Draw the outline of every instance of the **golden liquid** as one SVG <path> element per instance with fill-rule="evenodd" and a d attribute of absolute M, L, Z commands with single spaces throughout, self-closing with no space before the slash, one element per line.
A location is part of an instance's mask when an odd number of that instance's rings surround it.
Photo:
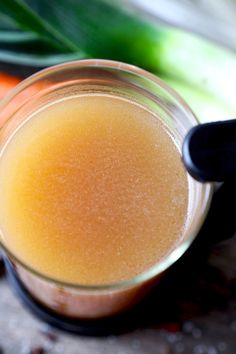
<path fill-rule="evenodd" d="M 112 282 L 130 278 L 144 271 L 167 255 L 176 245 L 181 238 L 186 221 L 188 201 L 188 184 L 186 174 L 182 166 L 179 153 L 164 125 L 153 115 L 142 107 L 127 100 L 111 96 L 93 94 L 59 101 L 37 112 L 20 127 L 10 138 L 2 150 L 0 161 L 0 223 L 2 235 L 2 241 L 20 260 L 41 273 L 59 280 L 84 284 L 98 284 Z"/>

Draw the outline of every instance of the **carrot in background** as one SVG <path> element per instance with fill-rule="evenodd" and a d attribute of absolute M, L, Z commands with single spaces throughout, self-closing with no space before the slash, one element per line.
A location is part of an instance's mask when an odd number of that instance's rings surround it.
<path fill-rule="evenodd" d="M 19 77 L 13 76 L 3 72 L 0 72 L 0 99 L 4 98 L 5 95 L 21 81 L 21 80 Z"/>
<path fill-rule="evenodd" d="M 35 83 L 33 86 L 30 86 L 26 88 L 16 96 L 17 97 L 12 98 L 11 102 L 5 107 L 2 108 L 0 112 L 0 128 L 2 128 L 7 119 L 8 119 L 15 110 L 16 107 L 20 104 L 32 97 L 40 91 L 46 88 L 48 88 L 49 84 L 49 83 L 45 81 Z M 3 72 L 0 72 L 0 100 L 4 98 L 13 88 L 23 80 L 20 77 L 11 75 Z M 14 123 L 15 125 L 15 120 Z"/>

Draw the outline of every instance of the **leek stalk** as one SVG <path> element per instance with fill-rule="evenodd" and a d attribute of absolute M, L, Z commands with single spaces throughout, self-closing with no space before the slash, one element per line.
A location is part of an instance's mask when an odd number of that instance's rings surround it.
<path fill-rule="evenodd" d="M 112 0 L 49 0 L 0 0 L 0 16 L 8 18 L 8 22 L 20 31 L 27 32 L 38 37 L 36 41 L 32 40 L 30 44 L 33 49 L 34 56 L 31 55 L 30 62 L 33 63 L 35 55 L 35 65 L 46 65 L 65 61 L 68 57 L 79 58 L 103 58 L 123 61 L 137 65 L 153 72 L 158 75 L 163 75 L 168 78 L 188 84 L 200 91 L 208 93 L 236 113 L 236 58 L 235 54 L 214 44 L 180 30 L 152 23 L 138 17 L 138 15 L 125 7 L 121 7 L 119 2 Z M 9 48 L 4 48 L 4 42 L 0 43 L 0 57 L 14 61 L 27 62 L 27 47 L 24 40 L 19 44 L 19 37 L 17 37 L 17 53 L 10 55 Z M 40 47 L 42 48 L 43 43 L 53 51 L 49 53 L 50 58 L 47 62 L 45 55 L 40 57 Z M 11 42 L 11 49 L 15 43 Z M 40 40 L 41 46 L 37 45 Z M 37 49 L 39 55 L 36 56 Z"/>
<path fill-rule="evenodd" d="M 178 81 L 174 79 L 166 77 L 161 78 L 172 87 L 190 106 L 200 122 L 203 123 L 230 119 L 235 117 L 235 110 L 234 110 L 218 100 L 213 96 L 207 93 L 205 93 L 183 82 Z"/>

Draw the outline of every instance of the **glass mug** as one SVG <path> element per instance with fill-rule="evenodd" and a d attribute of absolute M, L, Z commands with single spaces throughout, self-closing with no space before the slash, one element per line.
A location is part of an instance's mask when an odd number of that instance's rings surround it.
<path fill-rule="evenodd" d="M 189 106 L 169 87 L 163 81 L 151 74 L 134 66 L 113 61 L 101 60 L 83 60 L 59 65 L 44 70 L 28 78 L 18 85 L 0 104 L 0 121 L 1 125 L 0 144 L 0 150 L 4 143 L 24 120 L 35 111 L 61 98 L 75 96 L 81 94 L 101 93 L 118 96 L 140 104 L 158 116 L 170 130 L 180 151 L 183 139 L 190 128 L 198 123 Z M 183 237 L 173 251 L 164 259 L 142 273 L 130 279 L 111 284 L 89 285 L 70 284 L 52 279 L 39 273 L 19 259 L 9 250 L 0 234 L 0 244 L 8 261 L 12 264 L 18 277 L 33 298 L 54 312 L 69 318 L 88 319 L 97 319 L 118 314 L 134 305 L 143 298 L 158 281 L 163 272 L 175 262 L 187 249 L 196 236 L 204 220 L 210 204 L 212 193 L 212 185 L 199 183 L 188 176 L 189 189 L 188 214 L 187 226 Z"/>

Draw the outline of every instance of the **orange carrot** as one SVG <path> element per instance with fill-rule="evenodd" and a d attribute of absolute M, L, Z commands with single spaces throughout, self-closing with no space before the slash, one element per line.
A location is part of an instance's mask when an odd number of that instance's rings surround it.
<path fill-rule="evenodd" d="M 48 82 L 44 81 L 42 82 L 38 82 L 33 85 L 28 87 L 17 95 L 16 97 L 12 98 L 11 102 L 5 107 L 4 106 L 0 112 L 0 129 L 15 110 L 17 106 L 32 97 L 40 91 L 48 88 L 49 84 Z M 22 81 L 23 80 L 19 77 L 13 76 L 6 73 L 0 72 L 0 100 L 4 98 L 16 85 Z M 15 121 L 11 124 L 15 124 Z"/>
<path fill-rule="evenodd" d="M 22 80 L 19 77 L 13 76 L 6 73 L 0 72 L 0 99 L 1 99 L 13 88 Z"/>

